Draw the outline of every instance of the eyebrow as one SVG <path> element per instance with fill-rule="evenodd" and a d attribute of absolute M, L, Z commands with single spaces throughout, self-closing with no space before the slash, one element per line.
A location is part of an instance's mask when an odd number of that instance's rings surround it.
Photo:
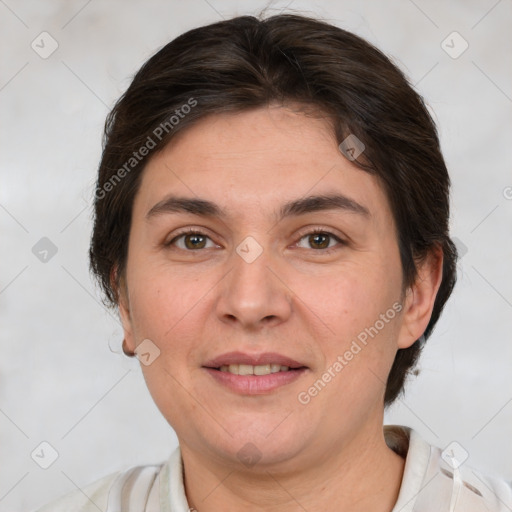
<path fill-rule="evenodd" d="M 370 217 L 370 213 L 369 209 L 352 199 L 342 194 L 332 194 L 328 195 L 319 195 L 309 196 L 285 203 L 281 208 L 279 214 L 279 221 L 286 217 L 297 216 L 313 212 L 328 210 L 342 210 L 350 213 L 354 213 L 366 217 Z M 147 220 L 159 215 L 171 213 L 189 213 L 204 217 L 217 217 L 223 219 L 227 217 L 226 213 L 216 204 L 210 201 L 204 199 L 181 197 L 171 195 L 158 202 L 147 212 L 146 217 Z"/>

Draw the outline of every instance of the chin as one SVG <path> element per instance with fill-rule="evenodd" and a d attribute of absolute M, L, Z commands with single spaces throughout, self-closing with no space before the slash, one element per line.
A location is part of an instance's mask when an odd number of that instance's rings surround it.
<path fill-rule="evenodd" d="M 262 471 L 278 465 L 285 464 L 301 453 L 307 448 L 309 435 L 301 429 L 302 422 L 298 424 L 286 424 L 289 419 L 285 419 L 288 414 L 290 420 L 295 415 L 287 413 L 281 417 L 271 416 L 266 421 L 261 418 L 254 418 L 249 415 L 242 417 L 237 421 L 230 423 L 229 430 L 232 436 L 223 431 L 221 436 L 214 439 L 209 439 L 210 448 L 216 452 L 217 456 L 228 459 L 239 469 L 241 465 L 254 471 Z"/>

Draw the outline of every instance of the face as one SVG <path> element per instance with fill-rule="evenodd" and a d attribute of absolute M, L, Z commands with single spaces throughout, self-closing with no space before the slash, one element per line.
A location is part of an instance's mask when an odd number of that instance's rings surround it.
<path fill-rule="evenodd" d="M 128 348 L 139 350 L 145 379 L 155 402 L 177 434 L 182 449 L 231 466 L 257 459 L 261 468 L 323 461 L 337 447 L 341 448 L 382 427 L 383 399 L 386 379 L 398 348 L 410 346 L 424 330 L 432 297 L 418 289 L 402 293 L 402 272 L 393 218 L 385 194 L 376 178 L 357 168 L 341 154 L 327 122 L 276 106 L 241 113 L 211 116 L 182 132 L 148 162 L 134 203 L 127 264 L 120 308 Z"/>

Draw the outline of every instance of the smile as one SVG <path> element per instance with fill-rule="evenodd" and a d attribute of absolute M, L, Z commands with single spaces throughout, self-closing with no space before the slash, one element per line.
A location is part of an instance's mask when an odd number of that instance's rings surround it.
<path fill-rule="evenodd" d="M 255 375 L 259 376 L 271 374 L 281 372 L 286 372 L 290 370 L 288 366 L 282 365 L 278 363 L 272 363 L 270 364 L 261 365 L 237 364 L 223 365 L 218 368 L 221 372 L 227 372 L 234 375 Z"/>
<path fill-rule="evenodd" d="M 294 359 L 274 352 L 251 354 L 237 351 L 220 355 L 206 362 L 203 368 L 215 382 L 224 388 L 236 393 L 246 395 L 257 395 L 268 394 L 293 382 L 309 371 L 308 367 Z"/>

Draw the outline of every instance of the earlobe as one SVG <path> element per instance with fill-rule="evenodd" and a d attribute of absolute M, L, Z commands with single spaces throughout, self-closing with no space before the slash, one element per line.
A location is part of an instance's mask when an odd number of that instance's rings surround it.
<path fill-rule="evenodd" d="M 437 246 L 430 251 L 423 261 L 417 264 L 417 275 L 415 281 L 407 290 L 404 302 L 404 308 L 403 319 L 398 340 L 398 348 L 404 349 L 409 347 L 422 336 L 429 323 L 437 294 L 442 280 L 443 269 L 443 256 L 442 249 Z"/>

